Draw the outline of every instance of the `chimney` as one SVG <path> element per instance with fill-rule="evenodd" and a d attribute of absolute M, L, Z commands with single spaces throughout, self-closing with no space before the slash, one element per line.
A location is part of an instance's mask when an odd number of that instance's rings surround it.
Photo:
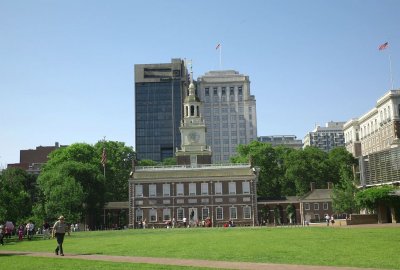
<path fill-rule="evenodd" d="M 327 182 L 328 188 L 329 189 L 333 189 L 333 183 L 331 182 Z"/>
<path fill-rule="evenodd" d="M 314 191 L 316 188 L 316 183 L 314 182 L 310 182 L 310 191 Z"/>

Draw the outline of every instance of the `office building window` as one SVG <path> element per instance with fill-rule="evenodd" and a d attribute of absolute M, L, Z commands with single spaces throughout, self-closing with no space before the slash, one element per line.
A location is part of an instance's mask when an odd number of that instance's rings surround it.
<path fill-rule="evenodd" d="M 189 195 L 196 195 L 196 183 L 189 183 Z"/>
<path fill-rule="evenodd" d="M 231 207 L 229 208 L 230 210 L 230 219 L 237 219 L 237 208 L 235 207 Z"/>
<path fill-rule="evenodd" d="M 143 197 L 143 185 L 135 185 L 135 197 Z"/>
<path fill-rule="evenodd" d="M 243 194 L 250 194 L 250 182 L 246 181 L 247 182 L 242 182 L 242 184 Z"/>
<path fill-rule="evenodd" d="M 144 220 L 143 219 L 143 210 L 139 208 L 137 209 L 136 210 L 136 222 Z"/>
<path fill-rule="evenodd" d="M 240 87 L 242 86 L 238 87 L 238 94 L 239 96 L 243 95 L 242 87 Z"/>
<path fill-rule="evenodd" d="M 209 208 L 202 208 L 202 219 L 204 219 L 208 217 L 209 217 Z"/>
<path fill-rule="evenodd" d="M 243 209 L 243 215 L 244 219 L 251 219 L 251 207 L 249 206 L 244 206 Z"/>
<path fill-rule="evenodd" d="M 205 96 L 209 96 L 209 88 L 205 88 Z"/>
<path fill-rule="evenodd" d="M 217 182 L 216 184 L 215 182 L 215 194 L 217 195 L 221 195 L 222 193 L 222 184 L 221 182 Z"/>
<path fill-rule="evenodd" d="M 163 221 L 166 221 L 171 220 L 171 209 L 166 208 L 168 209 L 163 209 Z"/>
<path fill-rule="evenodd" d="M 176 185 L 176 192 L 177 196 L 183 196 L 184 194 L 184 185 L 181 183 L 177 184 Z"/>
<path fill-rule="evenodd" d="M 208 195 L 208 183 L 201 183 L 201 194 L 204 195 Z"/>
<path fill-rule="evenodd" d="M 229 182 L 229 194 L 236 194 L 236 182 Z"/>
<path fill-rule="evenodd" d="M 223 220 L 223 208 L 221 207 L 216 207 L 216 219 L 219 220 Z"/>
<path fill-rule="evenodd" d="M 213 90 L 213 95 L 216 96 L 218 95 L 218 92 L 216 87 L 214 87 Z"/>
<path fill-rule="evenodd" d="M 169 197 L 170 195 L 170 184 L 163 184 L 163 196 L 165 197 Z"/>
<path fill-rule="evenodd" d="M 226 96 L 226 87 L 222 87 L 222 88 L 221 92 L 222 96 Z"/>
<path fill-rule="evenodd" d="M 178 208 L 177 211 L 177 219 L 178 221 L 182 221 L 184 216 L 184 209 L 182 208 Z"/>
<path fill-rule="evenodd" d="M 234 87 L 230 87 L 230 95 L 233 96 L 234 94 Z"/>
<path fill-rule="evenodd" d="M 149 197 L 155 197 L 156 195 L 156 185 L 154 184 L 150 184 L 149 187 Z"/>
<path fill-rule="evenodd" d="M 157 220 L 157 213 L 156 209 L 150 209 L 149 214 L 149 221 L 152 222 L 156 222 Z"/>

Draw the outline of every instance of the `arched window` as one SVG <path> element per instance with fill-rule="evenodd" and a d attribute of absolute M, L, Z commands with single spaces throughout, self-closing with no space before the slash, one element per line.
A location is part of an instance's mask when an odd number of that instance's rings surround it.
<path fill-rule="evenodd" d="M 192 104 L 190 107 L 190 116 L 194 116 L 195 115 L 194 110 L 195 108 Z"/>

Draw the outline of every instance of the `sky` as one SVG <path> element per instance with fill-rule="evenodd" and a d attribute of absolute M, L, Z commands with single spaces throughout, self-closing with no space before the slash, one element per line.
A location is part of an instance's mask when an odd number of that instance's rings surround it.
<path fill-rule="evenodd" d="M 320 1 L 258 0 L 249 1 L 235 0 L 148 0 L 144 1 L 124 0 L 111 1 L 107 0 L 0 0 L 0 169 L 11 163 L 19 163 L 19 150 L 53 145 L 57 142 L 64 146 L 79 142 L 94 144 L 102 139 L 125 142 L 126 145 L 134 147 L 134 64 L 168 63 L 174 58 L 191 59 L 195 79 L 212 70 L 235 70 L 250 77 L 251 93 L 256 97 L 258 135 L 295 135 L 300 140 L 317 125 L 323 125 L 330 121 L 345 121 L 359 117 L 373 108 L 377 100 L 391 89 L 391 73 L 394 81 L 394 88 L 398 89 L 400 81 L 400 0 L 354 0 Z M 388 49 L 379 51 L 378 46 L 389 41 Z M 222 44 L 220 67 L 219 51 L 215 46 Z"/>

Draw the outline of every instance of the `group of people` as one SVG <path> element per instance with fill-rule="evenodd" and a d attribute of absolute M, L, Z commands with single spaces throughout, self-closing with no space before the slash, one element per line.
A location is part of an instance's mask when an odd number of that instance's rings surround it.
<path fill-rule="evenodd" d="M 329 214 L 326 214 L 325 216 L 325 220 L 328 227 L 331 222 L 332 227 L 333 226 L 335 222 L 333 214 L 332 216 L 329 216 Z"/>
<path fill-rule="evenodd" d="M 65 222 L 65 218 L 62 216 L 60 216 L 52 228 L 48 222 L 44 222 L 42 230 L 44 239 L 50 239 L 50 231 L 53 238 L 56 238 L 57 242 L 57 246 L 55 250 L 56 255 L 64 256 L 63 247 L 64 238 L 65 234 L 70 231 L 70 227 Z M 23 239 L 23 235 L 26 234 L 28 240 L 31 240 L 35 232 L 35 225 L 31 220 L 25 225 L 21 224 L 16 231 L 18 234 L 18 239 L 21 240 Z M 0 223 L 0 245 L 4 245 L 4 238 L 11 238 L 12 235 L 15 234 L 14 230 L 16 229 L 14 225 L 11 221 L 7 221 L 4 225 Z"/>

